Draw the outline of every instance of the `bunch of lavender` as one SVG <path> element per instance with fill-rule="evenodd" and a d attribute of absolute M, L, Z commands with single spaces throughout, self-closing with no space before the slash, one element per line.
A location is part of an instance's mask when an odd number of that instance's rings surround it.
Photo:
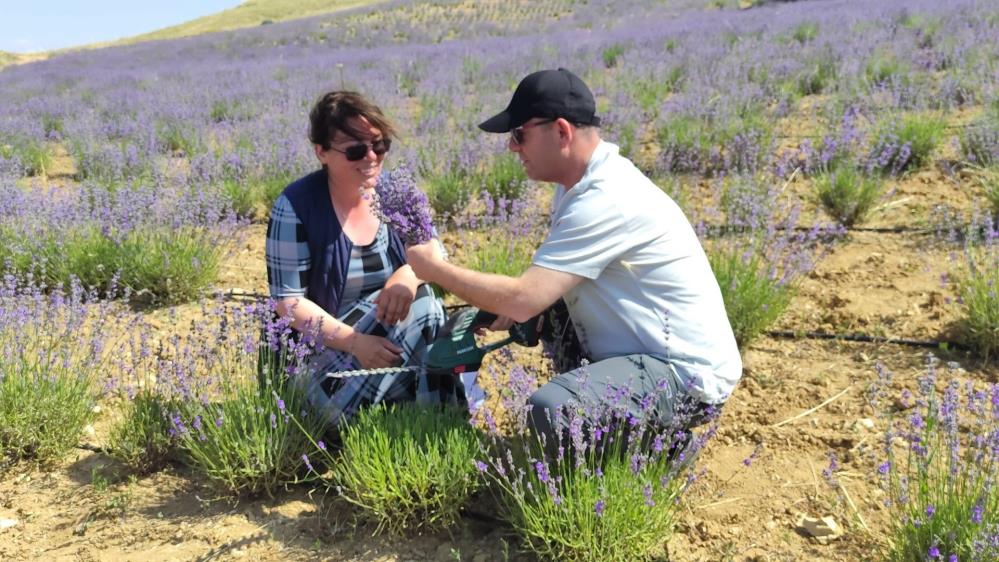
<path fill-rule="evenodd" d="M 94 407 L 102 391 L 102 385 L 113 351 L 109 330 L 112 325 L 127 328 L 134 317 L 82 288 L 79 283 L 73 283 L 65 290 L 53 290 L 34 284 L 31 278 L 22 283 L 7 274 L 0 283 L 0 466 L 10 461 L 31 460 L 46 464 L 54 463 L 76 446 L 85 428 L 94 418 Z"/>
<path fill-rule="evenodd" d="M 699 437 L 682 428 L 693 413 L 681 411 L 665 428 L 650 419 L 658 394 L 667 390 L 662 386 L 648 392 L 641 401 L 639 413 L 628 412 L 630 396 L 628 386 L 549 414 L 552 427 L 561 428 L 557 441 L 547 442 L 527 429 L 510 441 L 493 433 L 491 445 L 476 466 L 495 484 L 503 516 L 519 535 L 526 549 L 543 559 L 591 561 L 616 560 L 646 560 L 660 555 L 674 528 L 681 496 L 693 481 L 687 470 L 715 430 L 709 427 Z M 579 370 L 585 388 L 585 367 Z"/>
<path fill-rule="evenodd" d="M 293 338 L 288 319 L 276 318 L 274 302 L 241 307 L 228 307 L 218 304 L 207 308 L 204 322 L 195 325 L 185 344 L 175 340 L 174 362 L 162 364 L 158 377 L 165 384 L 174 383 L 175 411 L 171 412 L 169 435 L 176 439 L 188 464 L 224 491 L 237 494 L 273 493 L 280 485 L 304 478 L 310 441 L 299 425 L 312 436 L 323 431 L 324 420 L 311 412 L 304 393 L 308 374 L 298 372 L 316 345 L 312 337 Z"/>
<path fill-rule="evenodd" d="M 339 428 L 343 446 L 340 455 L 334 457 L 321 440 L 312 440 L 318 452 L 332 469 L 330 474 L 321 478 L 338 487 L 346 500 L 360 507 L 377 521 L 377 530 L 387 529 L 390 533 L 401 534 L 415 530 L 433 531 L 447 528 L 455 524 L 470 498 L 483 484 L 473 462 L 480 448 L 478 432 L 468 423 L 466 413 L 455 408 L 403 403 L 391 405 L 379 404 L 362 410 Z"/>
<path fill-rule="evenodd" d="M 883 458 L 877 468 L 877 478 L 887 494 L 886 505 L 890 513 L 888 559 L 900 561 L 917 560 L 935 560 L 990 561 L 999 558 L 999 483 L 995 480 L 999 470 L 999 385 L 993 384 L 981 390 L 971 383 L 965 384 L 962 398 L 961 384 L 952 377 L 941 380 L 935 358 L 931 357 L 925 375 L 919 379 L 919 393 L 914 397 L 906 390 L 900 401 L 911 408 L 904 419 L 892 419 L 884 436 Z M 890 381 L 891 374 L 879 367 L 881 387 Z M 935 390 L 939 382 L 947 384 L 941 397 Z M 948 369 L 948 375 L 957 374 L 955 366 Z"/>
<path fill-rule="evenodd" d="M 385 174 L 380 177 L 375 189 L 376 197 L 373 207 L 379 219 L 392 227 L 407 245 L 421 244 L 430 241 L 434 234 L 434 230 L 428 198 L 419 188 L 409 167 L 401 166 Z"/>

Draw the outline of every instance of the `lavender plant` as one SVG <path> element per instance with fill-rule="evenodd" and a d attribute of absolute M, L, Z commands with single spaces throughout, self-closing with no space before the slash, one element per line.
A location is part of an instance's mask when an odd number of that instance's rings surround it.
<path fill-rule="evenodd" d="M 177 410 L 178 406 L 156 392 L 148 388 L 143 388 L 125 401 L 108 434 L 104 447 L 107 454 L 138 473 L 151 473 L 164 467 L 169 460 L 177 456 L 178 443 L 171 431 L 171 413 Z"/>
<path fill-rule="evenodd" d="M 983 119 L 974 123 L 963 131 L 960 137 L 960 147 L 962 156 L 970 163 L 980 166 L 991 166 L 999 164 L 999 119 Z"/>
<path fill-rule="evenodd" d="M 177 353 L 172 372 L 163 373 L 162 379 L 171 376 L 176 381 L 177 409 L 171 413 L 170 435 L 176 439 L 188 463 L 217 487 L 229 493 L 251 495 L 261 493 L 272 495 L 279 485 L 303 479 L 311 444 L 300 426 L 310 435 L 320 434 L 325 422 L 310 411 L 303 384 L 308 373 L 299 372 L 302 359 L 312 351 L 311 337 L 298 342 L 293 338 L 289 319 L 274 319 L 274 302 L 233 309 L 217 306 L 205 316 L 215 324 L 194 327 L 194 352 Z M 257 339 L 263 326 L 262 341 Z"/>
<path fill-rule="evenodd" d="M 983 230 L 984 235 L 980 241 L 969 235 L 962 258 L 949 278 L 954 281 L 961 313 L 960 325 L 962 340 L 986 359 L 995 356 L 999 349 L 999 299 L 997 295 L 999 284 L 999 224 L 986 217 Z"/>
<path fill-rule="evenodd" d="M 494 436 L 491 448 L 485 452 L 486 459 L 475 464 L 496 486 L 503 516 L 519 535 L 526 549 L 547 560 L 645 560 L 660 556 L 674 528 L 680 498 L 691 481 L 685 470 L 713 432 L 709 430 L 696 439 L 680 428 L 689 414 L 682 413 L 667 427 L 661 427 L 646 419 L 656 399 L 653 392 L 642 401 L 642 414 L 628 413 L 621 396 L 608 396 L 600 403 L 574 404 L 564 411 L 551 413 L 553 427 L 564 427 L 556 443 L 538 439 L 528 431 L 512 441 Z"/>
<path fill-rule="evenodd" d="M 238 223 L 212 198 L 187 197 L 174 191 L 139 188 L 110 193 L 100 188 L 70 189 L 55 193 L 0 186 L 0 190 L 10 201 L 0 212 L 5 220 L 0 229 L 0 258 L 4 269 L 19 275 L 33 273 L 50 285 L 64 285 L 74 277 L 86 286 L 107 288 L 112 279 L 133 291 L 133 295 L 160 303 L 176 303 L 194 299 L 213 282 Z M 187 202 L 182 206 L 174 205 L 179 199 Z"/>
<path fill-rule="evenodd" d="M 920 378 L 918 392 L 914 397 L 906 390 L 900 401 L 911 408 L 904 418 L 888 417 L 888 425 L 883 440 L 883 457 L 877 467 L 877 477 L 887 496 L 885 503 L 889 511 L 889 541 L 885 554 L 888 560 L 960 560 L 979 561 L 994 560 L 999 554 L 999 488 L 995 479 L 999 469 L 999 385 L 992 384 L 983 390 L 969 382 L 962 387 L 951 368 L 941 378 L 936 359 L 931 357 L 926 373 Z M 890 380 L 891 374 L 881 368 L 881 385 Z M 941 384 L 946 385 L 941 397 L 936 388 Z M 883 393 L 887 388 L 876 385 L 875 390 Z"/>
<path fill-rule="evenodd" d="M 877 177 L 867 176 L 853 165 L 845 164 L 836 167 L 828 172 L 820 174 L 813 179 L 813 189 L 818 202 L 834 220 L 847 227 L 863 222 L 884 193 L 883 180 Z"/>
<path fill-rule="evenodd" d="M 478 431 L 468 424 L 465 413 L 454 408 L 403 403 L 391 405 L 378 405 L 363 409 L 348 422 L 341 426 L 342 450 L 338 458 L 333 458 L 320 442 L 316 443 L 333 468 L 330 482 L 341 487 L 344 499 L 360 507 L 377 521 L 378 530 L 386 529 L 394 534 L 403 534 L 410 531 L 446 529 L 455 523 L 471 497 L 483 484 L 473 462 L 479 450 Z"/>
<path fill-rule="evenodd" d="M 941 117 L 933 115 L 909 114 L 898 118 L 890 119 L 886 121 L 876 135 L 869 157 L 868 168 L 885 174 L 896 175 L 923 167 L 929 162 L 934 151 L 942 139 L 946 123 Z"/>
<path fill-rule="evenodd" d="M 101 394 L 102 384 L 109 361 L 108 325 L 128 325 L 130 321 L 127 314 L 115 310 L 112 304 L 97 301 L 94 293 L 85 291 L 78 283 L 73 283 L 65 290 L 53 290 L 47 294 L 30 280 L 23 283 L 6 274 L 0 285 L 0 455 L 0 465 L 20 461 L 33 461 L 46 465 L 54 464 L 77 445 L 85 427 L 94 419 L 94 408 Z"/>

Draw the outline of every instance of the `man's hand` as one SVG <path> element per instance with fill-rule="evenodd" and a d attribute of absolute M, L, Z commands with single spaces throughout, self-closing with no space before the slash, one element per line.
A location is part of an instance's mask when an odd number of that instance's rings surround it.
<path fill-rule="evenodd" d="M 352 337 L 356 338 L 351 346 L 350 351 L 358 360 L 363 369 L 371 369 L 397 366 L 400 362 L 400 355 L 403 350 L 386 338 L 365 334 L 357 333 Z"/>
<path fill-rule="evenodd" d="M 430 240 L 429 242 L 417 245 L 407 246 L 406 250 L 408 263 L 412 268 L 417 277 L 426 281 L 431 282 L 435 282 L 435 275 L 438 269 L 444 262 L 443 254 L 439 243 L 435 240 Z"/>

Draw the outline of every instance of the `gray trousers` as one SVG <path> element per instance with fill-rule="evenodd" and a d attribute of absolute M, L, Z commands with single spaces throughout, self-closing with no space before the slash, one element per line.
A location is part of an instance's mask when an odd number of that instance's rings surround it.
<path fill-rule="evenodd" d="M 531 407 L 528 420 L 533 430 L 544 438 L 547 443 L 568 443 L 570 433 L 580 431 L 578 417 L 582 416 L 583 431 L 589 434 L 595 420 L 611 417 L 636 423 L 650 423 L 658 429 L 689 435 L 687 429 L 706 422 L 718 407 L 701 403 L 688 393 L 673 367 L 664 361 L 649 355 L 635 354 L 602 360 L 559 375 L 532 394 L 528 401 Z"/>

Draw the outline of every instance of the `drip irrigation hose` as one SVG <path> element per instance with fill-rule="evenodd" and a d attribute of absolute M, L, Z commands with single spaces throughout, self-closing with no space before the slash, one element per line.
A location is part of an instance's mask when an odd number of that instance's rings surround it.
<path fill-rule="evenodd" d="M 960 350 L 968 350 L 969 348 L 961 343 L 949 341 L 923 340 L 904 338 L 892 338 L 859 333 L 842 334 L 819 332 L 806 332 L 786 330 L 773 330 L 765 332 L 768 336 L 781 339 L 812 339 L 849 341 L 869 343 L 882 343 L 945 350 L 955 349 Z"/>

